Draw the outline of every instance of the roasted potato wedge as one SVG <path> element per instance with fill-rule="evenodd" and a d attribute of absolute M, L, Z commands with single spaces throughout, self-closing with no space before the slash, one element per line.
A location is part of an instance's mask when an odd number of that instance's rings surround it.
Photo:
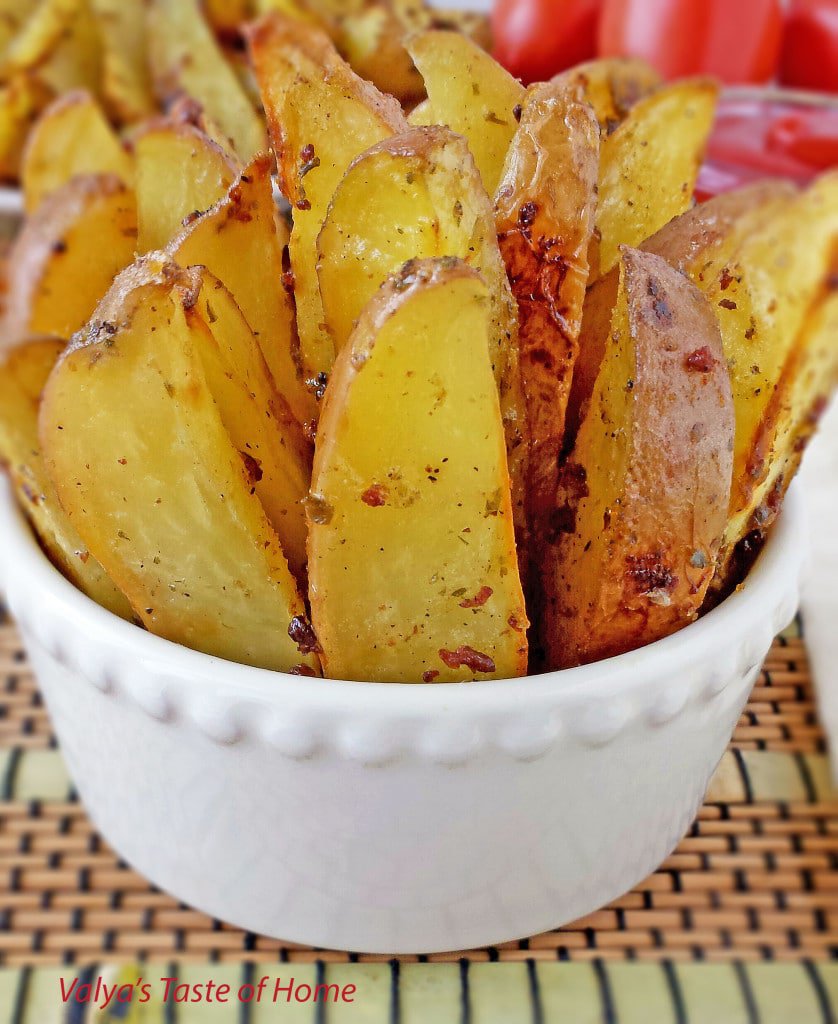
<path fill-rule="evenodd" d="M 6 353 L 0 365 L 0 461 L 5 464 L 23 510 L 49 558 L 70 582 L 98 604 L 123 618 L 134 618 L 130 605 L 89 552 L 59 504 L 53 485 L 46 472 L 38 438 L 38 411 L 42 391 L 51 372 L 66 344 L 62 339 L 40 338 L 28 340 Z"/>
<path fill-rule="evenodd" d="M 52 98 L 52 91 L 37 79 L 24 74 L 17 74 L 0 87 L 0 180 L 8 182 L 18 182 L 23 151 L 31 127 Z"/>
<path fill-rule="evenodd" d="M 336 17 L 333 37 L 338 49 L 356 73 L 370 81 L 383 92 L 394 96 L 406 105 L 414 104 L 425 97 L 425 88 L 423 80 L 406 48 L 407 28 L 390 5 L 382 4 L 364 4 L 359 10 L 350 10 Z"/>
<path fill-rule="evenodd" d="M 697 616 L 713 575 L 727 513 L 731 482 L 734 411 L 721 338 L 712 307 L 692 283 L 658 257 L 626 249 L 622 254 L 619 295 L 599 376 L 573 452 L 563 468 L 558 495 L 558 541 L 553 550 L 552 570 L 544 576 L 545 613 L 541 633 L 550 668 L 567 667 L 617 655 L 655 641 L 683 627 Z"/>
<path fill-rule="evenodd" d="M 493 196 L 502 174 L 507 152 L 517 129 L 516 108 L 524 103 L 525 93 L 524 87 L 475 42 L 458 32 L 433 30 L 418 34 L 409 40 L 408 49 L 423 77 L 428 94 L 428 107 L 424 104 L 413 113 L 410 123 L 432 123 L 446 125 L 467 139 L 489 196 Z"/>
<path fill-rule="evenodd" d="M 234 158 L 193 124 L 175 119 L 161 120 L 144 128 L 134 139 L 139 235 L 138 248 L 141 253 L 162 249 L 182 230 L 185 220 L 209 209 L 222 199 L 239 174 L 240 168 Z M 189 167 L 189 174 L 184 173 L 184 167 Z"/>
<path fill-rule="evenodd" d="M 594 226 L 599 158 L 599 129 L 590 107 L 579 99 L 575 91 L 558 84 L 544 84 L 530 89 L 496 196 L 496 223 L 500 247 L 518 306 L 520 363 L 529 435 L 527 506 L 529 531 L 537 539 L 536 550 L 542 550 L 555 502 L 559 456 L 564 438 L 565 416 L 575 362 L 588 274 L 588 252 Z"/>
<path fill-rule="evenodd" d="M 102 77 L 102 49 L 98 29 L 88 0 L 41 0 L 8 47 L 0 65 L 3 77 L 11 78 L 18 74 L 29 74 L 36 78 L 55 96 L 76 88 L 84 88 L 96 94 Z"/>
<path fill-rule="evenodd" d="M 674 218 L 685 212 L 691 206 L 696 181 L 714 119 L 718 87 L 709 79 L 679 82 L 665 87 L 638 102 L 619 126 L 602 140 L 597 219 L 597 231 L 590 261 L 596 278 L 606 273 L 618 262 L 620 245 L 637 246 Z"/>
<path fill-rule="evenodd" d="M 838 226 L 838 172 L 829 172 L 798 197 L 781 202 L 774 215 L 758 224 L 746 220 L 747 228 L 714 251 L 712 260 L 695 270 L 695 280 L 713 305 L 720 323 L 732 383 L 736 412 L 736 434 L 733 487 L 729 522 L 725 535 L 718 584 L 725 585 L 727 574 L 725 560 L 731 557 L 736 544 L 765 519 L 772 454 L 782 422 L 782 403 L 774 399 L 812 307 L 828 277 Z"/>
<path fill-rule="evenodd" d="M 21 174 L 26 211 L 32 213 L 46 197 L 75 176 L 94 174 L 113 174 L 127 186 L 134 186 L 134 165 L 132 159 L 111 127 L 95 99 L 87 92 L 76 90 L 58 99 L 42 114 L 29 136 L 24 153 Z"/>
<path fill-rule="evenodd" d="M 724 245 L 730 252 L 743 237 L 777 212 L 796 194 L 796 188 L 790 183 L 778 180 L 767 180 L 733 192 L 722 194 L 694 207 L 669 223 L 639 247 L 643 251 L 660 256 L 681 272 L 691 276 L 700 284 L 704 268 L 710 261 L 713 253 Z M 575 365 L 566 425 L 565 449 L 572 447 L 583 414 L 592 394 L 608 338 L 611 315 L 617 299 L 620 269 L 618 265 L 590 287 L 585 298 L 578 358 Z"/>
<path fill-rule="evenodd" d="M 488 291 L 475 272 L 456 259 L 412 262 L 386 284 L 366 308 L 353 335 L 337 358 L 319 424 L 310 510 L 309 568 L 312 620 L 330 677 L 390 682 L 447 681 L 518 676 L 527 672 L 526 614 L 518 573 L 500 405 L 488 355 Z M 381 401 L 391 393 L 397 401 Z"/>
<path fill-rule="evenodd" d="M 10 44 L 18 34 L 27 20 L 35 10 L 39 0 L 0 0 L 0 64 Z"/>
<path fill-rule="evenodd" d="M 256 15 L 255 3 L 250 0 L 202 0 L 202 8 L 204 15 L 216 34 L 223 37 L 230 36 L 234 38 L 238 35 L 241 25 Z"/>
<path fill-rule="evenodd" d="M 298 364 L 298 346 L 293 298 L 283 284 L 283 254 L 289 239 L 289 228 L 277 215 L 272 189 L 270 157 L 260 155 L 244 171 L 222 200 L 183 229 L 168 246 L 169 253 L 181 266 L 204 265 L 230 289 L 255 335 L 277 390 L 301 425 L 306 425 L 317 419 L 318 409 L 313 393 L 305 386 Z"/>
<path fill-rule="evenodd" d="M 505 373 L 509 346 L 515 342 L 516 318 L 513 299 L 497 243 L 493 209 L 465 140 L 444 127 L 415 128 L 379 143 L 355 159 L 335 193 L 318 239 L 318 271 L 327 327 L 338 352 L 345 346 L 364 307 L 387 279 L 410 259 L 457 256 L 479 271 L 489 287 L 491 313 L 490 356 L 499 385 Z"/>
<path fill-rule="evenodd" d="M 132 124 L 153 113 L 155 102 L 149 69 L 146 6 L 145 0 L 90 0 L 103 46 L 102 98 L 110 115 L 120 124 Z"/>
<path fill-rule="evenodd" d="M 336 346 L 324 325 L 324 316 L 316 270 L 317 239 L 333 194 L 353 159 L 367 148 L 408 127 L 397 102 L 357 76 L 340 57 L 328 37 L 316 29 L 278 14 L 269 15 L 247 29 L 253 63 L 261 86 L 273 148 L 276 155 L 282 191 L 295 209 L 290 244 L 290 258 L 294 278 L 301 360 L 306 378 L 322 385 L 321 374 L 329 374 Z"/>
<path fill-rule="evenodd" d="M 257 494 L 259 460 L 266 452 L 247 451 L 227 425 L 241 410 L 228 407 L 238 388 L 251 386 L 246 367 L 237 366 L 236 381 L 213 392 L 228 354 L 215 338 L 207 319 L 211 305 L 220 301 L 221 286 L 198 268 L 187 271 L 155 257 L 140 261 L 122 274 L 52 373 L 45 390 L 40 417 L 40 434 L 47 465 L 65 510 L 90 549 L 129 598 L 146 627 L 157 634 L 209 654 L 265 668 L 289 670 L 300 664 L 312 672 L 318 663 L 312 654 L 301 654 L 288 632 L 304 621 L 304 607 L 279 542 Z"/>
<path fill-rule="evenodd" d="M 137 242 L 137 218 L 134 194 L 114 175 L 77 176 L 50 195 L 27 221 L 13 246 L 9 261 L 8 301 L 1 332 L 0 348 L 30 335 L 50 335 L 67 339 L 85 324 L 120 270 L 133 260 Z"/>
<path fill-rule="evenodd" d="M 238 157 L 245 162 L 264 149 L 266 141 L 263 124 L 233 70 L 226 61 L 195 0 L 148 0 L 148 25 L 149 53 L 154 85 L 160 100 L 168 105 L 175 96 L 185 94 L 197 99 L 229 138 Z"/>
<path fill-rule="evenodd" d="M 602 132 L 607 135 L 613 132 L 625 119 L 632 108 L 642 99 L 656 91 L 663 84 L 659 73 L 645 61 L 633 58 L 606 58 L 583 63 L 557 76 L 554 81 L 567 87 L 581 89 L 585 100 L 593 107 Z"/>

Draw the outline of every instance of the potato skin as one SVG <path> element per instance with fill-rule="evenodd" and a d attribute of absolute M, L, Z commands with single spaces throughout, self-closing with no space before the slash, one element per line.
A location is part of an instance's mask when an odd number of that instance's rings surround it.
<path fill-rule="evenodd" d="M 731 392 L 719 331 L 712 309 L 694 285 L 658 257 L 627 249 L 622 252 L 622 278 L 609 341 L 592 398 L 572 453 L 563 468 L 559 489 L 560 532 L 553 553 L 552 573 L 543 578 L 547 600 L 542 632 L 550 669 L 574 666 L 627 652 L 675 632 L 697 616 L 714 571 L 730 495 L 734 418 Z"/>
<path fill-rule="evenodd" d="M 588 252 L 594 220 L 600 134 L 592 111 L 575 93 L 558 84 L 546 84 L 530 89 L 496 197 L 496 221 L 499 243 L 518 308 L 520 372 L 526 404 L 527 437 L 526 498 L 527 531 L 539 546 L 554 505 L 558 458 L 564 438 L 565 416 L 578 343 L 588 272 Z M 519 536 L 519 544 L 526 545 L 528 539 Z"/>

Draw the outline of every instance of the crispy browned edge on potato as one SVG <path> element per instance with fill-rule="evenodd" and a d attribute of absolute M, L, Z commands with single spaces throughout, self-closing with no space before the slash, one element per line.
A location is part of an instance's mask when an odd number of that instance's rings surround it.
<path fill-rule="evenodd" d="M 558 493 L 562 529 L 552 553 L 551 571 L 543 576 L 546 602 L 541 634 L 551 668 L 570 667 L 625 653 L 675 632 L 697 617 L 711 579 L 726 522 L 731 483 L 734 428 L 733 402 L 718 323 L 707 300 L 689 280 L 657 256 L 623 248 L 620 291 L 601 369 L 572 454 L 564 465 Z"/>
<path fill-rule="evenodd" d="M 553 512 L 566 409 L 576 357 L 588 271 L 588 250 L 594 223 L 599 153 L 599 128 L 591 110 L 575 90 L 549 83 L 530 89 L 496 197 L 496 223 L 500 248 L 518 307 L 520 373 L 526 405 L 526 529 L 518 540 L 523 550 L 522 566 L 526 575 L 527 547 L 541 548 Z M 513 490 L 521 486 L 520 480 L 513 479 Z"/>

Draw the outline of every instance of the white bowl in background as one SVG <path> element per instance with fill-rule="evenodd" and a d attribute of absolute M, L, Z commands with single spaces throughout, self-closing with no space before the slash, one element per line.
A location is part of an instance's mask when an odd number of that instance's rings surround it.
<path fill-rule="evenodd" d="M 684 836 L 702 801 L 708 781 L 728 743 L 773 637 L 795 614 L 804 547 L 801 500 L 793 488 L 779 523 L 743 588 L 718 608 L 681 632 L 642 650 L 594 665 L 527 679 L 452 685 L 381 685 L 293 677 L 228 663 L 169 643 L 110 615 L 74 589 L 43 556 L 4 482 L 0 480 L 0 571 L 11 614 L 16 617 L 78 792 L 100 832 L 130 864 L 176 898 L 250 931 L 302 943 L 376 953 L 424 953 L 501 943 L 562 925 L 610 902 L 652 873 Z"/>

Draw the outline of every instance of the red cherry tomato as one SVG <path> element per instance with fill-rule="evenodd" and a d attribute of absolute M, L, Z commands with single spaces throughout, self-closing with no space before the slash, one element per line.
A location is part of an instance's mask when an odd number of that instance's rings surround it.
<path fill-rule="evenodd" d="M 497 0 L 493 9 L 492 22 L 494 38 L 494 57 L 514 75 L 527 83 L 549 79 L 559 72 L 596 56 L 597 26 L 602 0 Z"/>
<path fill-rule="evenodd" d="M 730 84 L 766 82 L 774 75 L 779 58 L 783 22 L 779 0 L 604 0 L 599 32 L 599 48 L 601 56 L 634 56 L 646 59 L 668 78 L 705 73 L 713 75 Z"/>
<path fill-rule="evenodd" d="M 828 92 L 838 92 L 838 0 L 792 0 L 786 24 L 782 53 L 780 72 L 781 81 L 786 85 Z"/>

